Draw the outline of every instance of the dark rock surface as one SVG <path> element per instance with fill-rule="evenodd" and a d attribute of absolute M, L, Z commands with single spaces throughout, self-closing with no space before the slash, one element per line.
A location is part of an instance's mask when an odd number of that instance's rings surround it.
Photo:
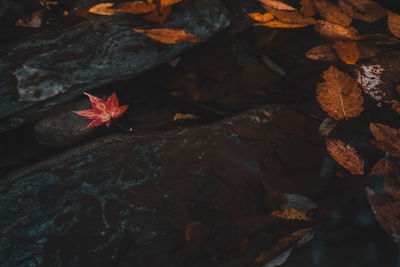
<path fill-rule="evenodd" d="M 133 32 L 131 28 L 150 28 L 155 26 L 136 18 L 131 14 L 118 14 L 113 16 L 93 18 L 75 25 L 49 29 L 34 36 L 28 41 L 17 44 L 10 51 L 3 51 L 0 60 L 0 131 L 4 131 L 21 125 L 31 120 L 39 118 L 43 112 L 59 104 L 72 99 L 82 92 L 113 82 L 124 79 L 128 79 L 144 71 L 166 62 L 192 45 L 186 42 L 179 43 L 175 45 L 165 45 L 154 41 L 143 35 Z M 171 28 L 181 28 L 186 31 L 200 36 L 203 40 L 229 25 L 226 9 L 217 1 L 201 0 L 199 1 L 185 1 L 178 4 L 164 26 Z"/>
<path fill-rule="evenodd" d="M 73 102 L 63 106 L 63 110 L 59 110 L 53 115 L 48 116 L 36 122 L 34 127 L 36 139 L 37 139 L 39 144 L 45 147 L 52 148 L 64 148 L 70 146 L 86 139 L 95 131 L 95 128 L 88 128 L 83 130 L 91 121 L 70 111 L 86 110 L 91 108 L 86 96 L 78 101 Z"/>
<path fill-rule="evenodd" d="M 278 208 L 280 204 L 269 184 L 275 184 L 280 191 L 310 196 L 324 189 L 328 178 L 322 169 L 325 152 L 321 144 L 315 141 L 310 132 L 317 132 L 318 124 L 298 114 L 295 122 L 286 120 L 297 114 L 293 111 L 266 106 L 258 108 L 219 123 L 183 130 L 176 130 L 158 135 L 138 136 L 131 134 L 108 136 L 16 172 L 2 179 L 0 183 L 0 235 L 0 265 L 5 267 L 28 266 L 213 266 L 213 261 L 228 261 L 232 255 L 244 266 L 248 266 L 260 251 L 273 244 L 266 234 L 274 236 L 285 235 L 299 227 L 298 223 L 283 223 L 266 214 Z M 205 249 L 194 251 L 187 247 L 184 236 L 185 226 L 192 221 L 200 221 L 211 235 L 199 243 L 206 243 Z M 235 253 L 235 244 L 246 237 L 249 244 L 246 253 Z M 205 253 L 202 257 L 195 253 Z"/>

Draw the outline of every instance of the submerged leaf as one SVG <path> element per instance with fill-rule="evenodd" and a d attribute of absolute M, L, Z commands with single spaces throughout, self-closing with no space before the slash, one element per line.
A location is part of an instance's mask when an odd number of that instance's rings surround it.
<path fill-rule="evenodd" d="M 394 129 L 386 125 L 385 125 L 378 123 L 370 123 L 370 128 L 371 132 L 376 140 L 372 140 L 371 143 L 372 143 L 380 149 L 390 154 L 390 155 L 399 157 L 400 155 L 400 130 Z"/>
<path fill-rule="evenodd" d="M 307 214 L 303 211 L 292 208 L 287 208 L 289 209 L 278 210 L 271 213 L 271 215 L 282 219 L 289 220 L 299 220 L 308 221 L 312 220 L 306 215 Z"/>
<path fill-rule="evenodd" d="M 326 141 L 327 150 L 334 160 L 349 171 L 352 175 L 364 175 L 364 166 L 363 162 L 358 154 L 353 147 L 339 140 L 331 139 L 327 138 Z"/>
<path fill-rule="evenodd" d="M 386 15 L 385 9 L 381 7 L 378 3 L 370 0 L 339 0 L 339 5 L 345 14 L 353 18 L 369 22 L 374 22 L 379 19 Z"/>
<path fill-rule="evenodd" d="M 336 41 L 333 47 L 334 47 L 335 50 L 339 58 L 346 63 L 351 65 L 355 64 L 358 60 L 360 55 L 360 52 L 356 42 L 352 41 Z"/>
<path fill-rule="evenodd" d="M 363 110 L 363 99 L 361 90 L 358 86 L 356 81 L 346 73 L 339 71 L 336 67 L 332 66 L 321 75 L 325 80 L 325 82 L 317 84 L 317 99 L 323 110 L 327 112 L 331 117 L 337 120 L 346 119 L 359 116 Z"/>
<path fill-rule="evenodd" d="M 400 38 L 400 15 L 396 13 L 388 11 L 388 19 L 387 24 L 388 22 L 388 27 L 390 31 L 395 37 Z"/>
<path fill-rule="evenodd" d="M 313 29 L 323 37 L 332 40 L 359 40 L 360 36 L 358 32 L 355 28 L 348 26 L 347 27 L 329 22 L 324 20 L 318 20 L 315 24 Z"/>
<path fill-rule="evenodd" d="M 327 44 L 322 44 L 312 48 L 305 53 L 306 57 L 307 57 L 314 60 L 318 60 L 331 61 L 336 59 L 336 55 L 330 43 L 325 43 Z"/>
<path fill-rule="evenodd" d="M 326 0 L 314 0 L 315 5 L 316 9 L 321 16 L 326 20 L 333 23 L 344 26 L 347 26 L 351 24 L 352 20 L 350 17 L 343 13 L 339 7 L 331 3 Z"/>
<path fill-rule="evenodd" d="M 199 41 L 200 41 L 200 37 L 190 33 L 186 33 L 184 30 L 180 29 L 163 28 L 155 29 L 137 29 L 133 28 L 133 31 L 143 34 L 156 41 L 166 44 L 175 44 L 179 42 L 186 41 L 190 43 L 195 43 Z"/>

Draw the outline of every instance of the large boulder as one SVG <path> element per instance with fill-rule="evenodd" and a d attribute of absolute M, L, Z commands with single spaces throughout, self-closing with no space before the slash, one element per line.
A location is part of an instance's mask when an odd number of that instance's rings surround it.
<path fill-rule="evenodd" d="M 274 244 L 270 241 L 266 242 L 264 236 L 269 235 L 277 238 L 306 225 L 289 222 L 285 224 L 267 214 L 279 208 L 281 192 L 298 193 L 308 196 L 321 192 L 325 188 L 327 179 L 321 171 L 326 153 L 321 143 L 310 134 L 318 129 L 318 124 L 293 111 L 265 106 L 217 123 L 183 130 L 177 130 L 157 135 L 138 136 L 134 134 L 114 135 L 100 138 L 88 144 L 10 174 L 0 180 L 0 234 L 0 265 L 5 267 L 28 266 L 197 266 L 212 266 L 213 258 L 224 262 L 232 256 L 241 257 L 242 266 L 249 266 L 258 252 Z M 237 242 L 246 239 L 248 244 L 247 254 L 233 253 Z M 193 221 L 198 222 L 193 226 L 201 226 L 196 237 L 186 226 Z M 186 249 L 186 242 L 205 248 L 201 250 Z M 192 257 L 194 253 L 205 253 L 200 257 Z M 185 238 L 185 227 L 189 237 Z"/>
<path fill-rule="evenodd" d="M 159 26 L 144 21 L 131 14 L 120 13 L 113 16 L 102 16 L 87 20 L 74 25 L 63 25 L 56 28 L 52 28 L 31 37 L 9 50 L 1 50 L 0 65 L 0 132 L 19 126 L 29 121 L 40 118 L 44 112 L 59 104 L 72 99 L 84 91 L 117 81 L 131 78 L 138 74 L 168 61 L 193 44 L 183 42 L 173 45 L 167 45 L 159 43 L 141 34 L 134 32 L 131 28 L 154 28 Z M 229 21 L 226 10 L 219 1 L 205 0 L 185 1 L 174 6 L 173 11 L 163 27 L 170 28 L 179 28 L 201 37 L 204 40 L 229 25 Z"/>

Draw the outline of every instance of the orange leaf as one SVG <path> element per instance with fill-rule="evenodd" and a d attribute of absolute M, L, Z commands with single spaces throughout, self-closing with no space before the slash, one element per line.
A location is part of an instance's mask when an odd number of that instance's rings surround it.
<path fill-rule="evenodd" d="M 388 11 L 388 22 L 387 20 L 388 27 L 390 31 L 395 37 L 400 38 L 400 16 L 399 14 Z"/>
<path fill-rule="evenodd" d="M 358 86 L 354 78 L 347 74 L 338 70 L 338 69 L 332 66 L 321 75 L 325 80 L 325 82 L 317 84 L 317 99 L 323 110 L 327 112 L 331 117 L 337 120 L 346 119 L 359 116 L 363 110 L 363 99 L 361 90 Z"/>
<path fill-rule="evenodd" d="M 334 47 L 335 50 L 339 58 L 346 63 L 352 65 L 356 63 L 360 55 L 360 52 L 356 42 L 352 41 L 336 41 L 333 47 Z"/>
<path fill-rule="evenodd" d="M 272 14 L 268 13 L 263 13 L 255 12 L 253 13 L 249 13 L 248 15 L 254 20 L 261 22 L 266 22 L 270 21 L 274 18 Z"/>
<path fill-rule="evenodd" d="M 315 47 L 307 51 L 305 55 L 309 58 L 315 60 L 321 60 L 328 61 L 335 60 L 336 58 L 336 56 L 331 44 L 327 43 L 326 44 L 322 44 Z"/>
<path fill-rule="evenodd" d="M 377 140 L 375 141 L 371 141 L 372 143 L 382 150 L 386 152 L 387 152 L 393 156 L 400 157 L 400 130 L 394 129 L 386 125 L 381 124 L 377 123 L 370 123 L 370 128 L 371 132 L 375 138 Z"/>
<path fill-rule="evenodd" d="M 286 23 L 285 26 L 274 26 L 274 28 L 296 28 L 287 25 L 294 24 L 302 25 L 306 24 L 307 25 L 312 24 L 316 21 L 310 17 L 305 17 L 299 12 L 294 8 L 286 4 L 279 1 L 271 0 L 259 0 L 259 1 L 265 9 L 275 17 L 282 23 Z"/>
<path fill-rule="evenodd" d="M 350 17 L 343 13 L 339 7 L 325 0 L 314 0 L 314 2 L 316 9 L 321 16 L 326 20 L 335 24 L 341 25 L 343 26 L 347 26 L 351 24 L 352 20 Z"/>
<path fill-rule="evenodd" d="M 114 3 L 102 3 L 94 6 L 89 9 L 89 13 L 95 14 L 98 15 L 113 15 L 117 13 L 118 13 L 118 9 L 114 8 L 112 8 L 114 5 Z"/>
<path fill-rule="evenodd" d="M 338 140 L 331 139 L 327 138 L 326 141 L 327 150 L 334 160 L 349 171 L 352 175 L 364 175 L 364 167 L 363 162 L 358 154 L 353 147 Z"/>
<path fill-rule="evenodd" d="M 339 0 L 339 5 L 344 13 L 353 18 L 369 22 L 374 22 L 379 19 L 386 15 L 385 9 L 375 2 L 370 0 Z"/>
<path fill-rule="evenodd" d="M 289 220 L 297 220 L 310 221 L 311 219 L 307 216 L 305 212 L 292 208 L 287 208 L 289 209 L 278 210 L 271 213 L 271 215 L 282 219 Z"/>
<path fill-rule="evenodd" d="M 333 40 L 359 40 L 360 36 L 358 32 L 355 28 L 351 27 L 347 27 L 336 24 L 326 21 L 322 20 L 318 20 L 314 26 L 314 30 L 322 36 L 322 37 Z"/>
<path fill-rule="evenodd" d="M 380 159 L 373 167 L 370 174 L 368 175 L 372 175 L 386 177 L 392 176 L 394 175 L 396 171 L 395 167 L 388 159 L 384 158 L 382 159 Z"/>
<path fill-rule="evenodd" d="M 295 24 L 283 22 L 280 21 L 275 19 L 270 21 L 259 23 L 255 23 L 254 26 L 264 26 L 272 28 L 296 28 L 305 27 L 309 25 L 310 24 Z"/>
<path fill-rule="evenodd" d="M 43 20 L 43 16 L 44 12 L 42 9 L 31 14 L 31 16 L 24 19 L 20 19 L 16 21 L 15 25 L 18 26 L 24 27 L 39 28 L 42 26 Z"/>
<path fill-rule="evenodd" d="M 182 1 L 183 0 L 160 0 L 161 4 L 161 7 L 164 8 L 164 7 L 173 5 Z"/>
<path fill-rule="evenodd" d="M 166 44 L 175 44 L 179 42 L 186 41 L 190 43 L 195 43 L 199 41 L 200 41 L 200 37 L 190 33 L 186 33 L 184 30 L 178 29 L 165 28 L 153 29 L 137 29 L 133 28 L 133 31 L 143 34 L 156 41 Z"/>
<path fill-rule="evenodd" d="M 133 2 L 128 2 L 118 5 L 118 10 L 119 12 L 123 12 L 135 14 L 142 14 L 151 12 L 155 10 L 156 10 L 157 6 L 154 4 L 140 1 L 137 1 Z"/>
<path fill-rule="evenodd" d="M 313 0 L 301 0 L 300 4 L 302 5 L 300 11 L 305 17 L 309 17 L 314 16 L 316 12 L 315 7 Z"/>
<path fill-rule="evenodd" d="M 142 16 L 143 19 L 150 21 L 157 22 L 163 25 L 169 16 L 171 12 L 171 6 L 167 6 L 167 7 L 161 9 L 160 11 L 156 10 L 148 14 Z"/>

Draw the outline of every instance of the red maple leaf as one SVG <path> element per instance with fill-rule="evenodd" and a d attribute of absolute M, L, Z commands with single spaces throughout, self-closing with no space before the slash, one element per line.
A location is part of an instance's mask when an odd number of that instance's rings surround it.
<path fill-rule="evenodd" d="M 93 120 L 92 122 L 87 125 L 84 129 L 91 127 L 99 126 L 105 123 L 108 128 L 110 124 L 112 118 L 116 123 L 117 125 L 123 129 L 127 130 L 118 123 L 115 119 L 123 114 L 127 109 L 129 105 L 119 106 L 119 102 L 115 92 L 105 101 L 92 95 L 85 93 L 89 97 L 92 109 L 80 111 L 71 111 L 79 115 Z M 130 128 L 129 131 L 133 131 Z"/>

